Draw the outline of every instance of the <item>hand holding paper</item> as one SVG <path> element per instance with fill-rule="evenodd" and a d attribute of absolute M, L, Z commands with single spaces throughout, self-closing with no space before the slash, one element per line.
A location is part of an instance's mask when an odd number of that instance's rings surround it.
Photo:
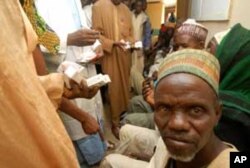
<path fill-rule="evenodd" d="M 79 97 L 84 98 L 91 98 L 96 94 L 100 87 L 110 82 L 111 82 L 109 76 L 107 75 L 98 74 L 98 75 L 91 77 L 87 79 L 84 76 L 84 67 L 76 63 L 68 61 L 65 61 L 59 66 L 58 71 L 64 74 L 64 79 L 66 86 L 64 90 L 64 96 L 68 98 L 75 98 Z"/>

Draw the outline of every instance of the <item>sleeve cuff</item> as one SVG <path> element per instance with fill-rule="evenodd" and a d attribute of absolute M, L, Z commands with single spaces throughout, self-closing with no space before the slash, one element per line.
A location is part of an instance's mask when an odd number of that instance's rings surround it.
<path fill-rule="evenodd" d="M 51 73 L 51 74 L 44 76 L 39 76 L 39 79 L 49 98 L 56 109 L 57 109 L 60 103 L 61 103 L 61 99 L 63 94 L 64 84 L 63 75 L 58 73 Z"/>
<path fill-rule="evenodd" d="M 59 53 L 64 54 L 66 54 L 67 48 L 67 36 L 63 36 L 65 37 L 60 37 L 60 44 Z"/>

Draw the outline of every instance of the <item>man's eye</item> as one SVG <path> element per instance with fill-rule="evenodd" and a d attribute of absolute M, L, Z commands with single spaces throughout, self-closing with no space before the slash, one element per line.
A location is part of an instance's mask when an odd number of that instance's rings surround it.
<path fill-rule="evenodd" d="M 191 114 L 194 115 L 198 116 L 202 114 L 204 112 L 203 108 L 196 106 L 194 107 L 192 107 L 191 110 Z"/>
<path fill-rule="evenodd" d="M 182 44 L 180 47 L 184 49 L 189 47 L 185 44 Z"/>
<path fill-rule="evenodd" d="M 164 112 L 168 112 L 170 109 L 170 107 L 168 106 L 160 106 L 158 109 L 158 111 Z"/>

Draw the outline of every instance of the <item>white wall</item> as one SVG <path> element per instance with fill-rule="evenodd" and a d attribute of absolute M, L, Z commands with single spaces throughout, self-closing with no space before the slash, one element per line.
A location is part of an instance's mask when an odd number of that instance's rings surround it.
<path fill-rule="evenodd" d="M 176 0 L 162 0 L 162 1 L 165 5 L 167 7 L 171 7 L 176 5 Z"/>
<path fill-rule="evenodd" d="M 229 21 L 209 21 L 199 22 L 202 24 L 206 27 L 208 28 L 209 32 L 208 36 L 207 41 L 211 39 L 212 36 L 216 33 L 227 29 L 231 27 L 237 23 L 241 23 L 243 27 L 250 29 L 250 0 L 231 0 L 231 5 L 229 13 Z"/>

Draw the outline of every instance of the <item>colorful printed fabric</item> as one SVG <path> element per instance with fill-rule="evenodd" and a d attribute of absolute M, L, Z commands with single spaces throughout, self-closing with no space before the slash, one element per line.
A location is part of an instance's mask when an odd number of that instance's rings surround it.
<path fill-rule="evenodd" d="M 220 68 L 218 60 L 214 56 L 209 53 L 205 51 L 192 49 L 184 49 L 186 50 L 181 50 L 173 53 L 167 56 L 163 61 L 160 66 L 159 71 L 158 81 L 156 85 L 158 84 L 160 80 L 169 75 L 176 73 L 189 73 L 197 76 L 201 78 L 207 82 L 212 88 L 216 93 L 218 95 L 219 78 L 220 72 Z"/>
<path fill-rule="evenodd" d="M 59 51 L 59 46 L 60 42 L 59 38 L 55 32 L 47 25 L 41 16 L 39 16 L 35 6 L 33 0 L 25 0 L 24 3 L 23 7 L 32 25 L 38 36 L 38 42 L 46 48 L 47 48 L 50 53 L 55 54 Z"/>

